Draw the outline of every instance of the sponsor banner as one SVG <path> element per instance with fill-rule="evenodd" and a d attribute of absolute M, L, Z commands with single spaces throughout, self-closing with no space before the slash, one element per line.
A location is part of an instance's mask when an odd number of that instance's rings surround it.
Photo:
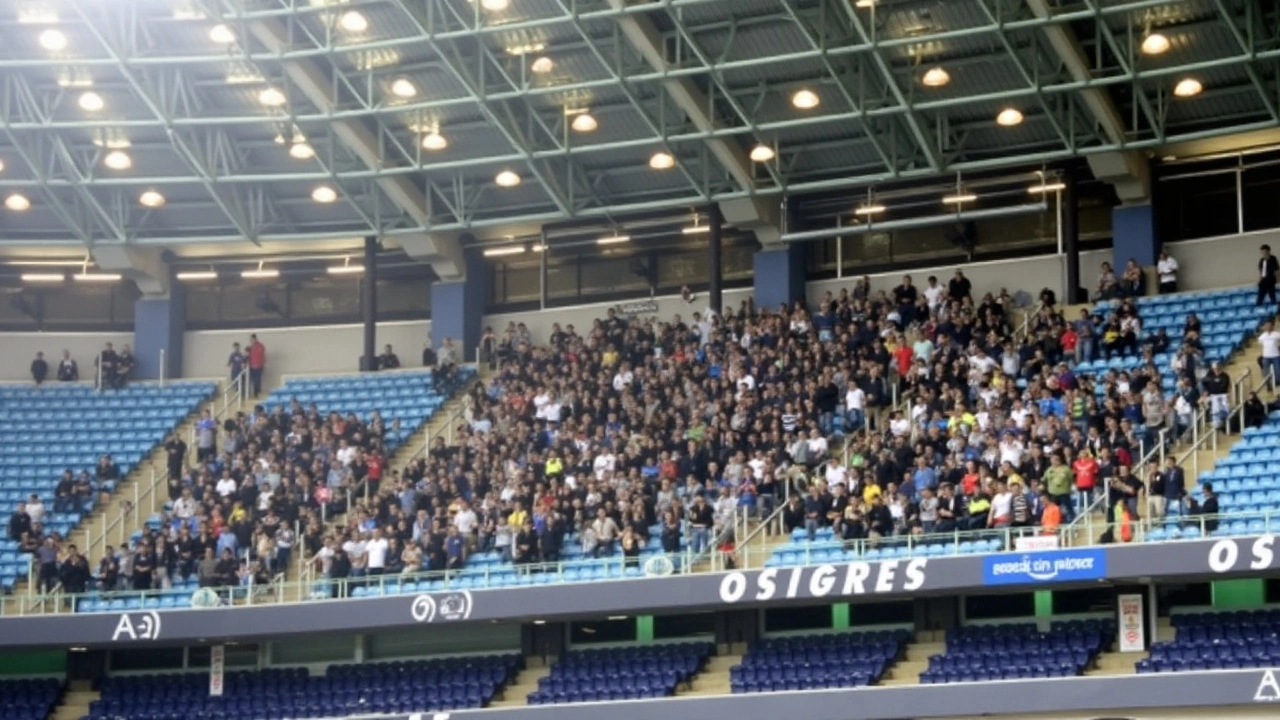
<path fill-rule="evenodd" d="M 1013 585 L 1073 582 L 1106 578 L 1107 558 L 1105 548 L 1081 548 L 1063 550 L 1021 553 L 998 554 L 983 558 L 983 585 Z"/>
<path fill-rule="evenodd" d="M 923 558 L 902 561 L 887 561 L 876 563 L 858 562 L 836 565 L 829 564 L 810 567 L 784 568 L 772 568 L 754 573 L 732 572 L 722 576 L 719 587 L 719 598 L 722 603 L 731 604 L 743 601 L 754 602 L 765 602 L 778 599 L 841 597 L 875 594 L 903 593 L 919 590 L 925 586 L 929 561 Z"/>
<path fill-rule="evenodd" d="M 120 615 L 111 638 L 112 642 L 125 641 L 153 641 L 159 639 L 162 626 L 161 614 L 153 610 L 141 612 L 127 612 Z"/>
<path fill-rule="evenodd" d="M 636 301 L 617 305 L 615 309 L 619 315 L 628 316 L 651 314 L 655 314 L 659 311 L 659 307 L 657 303 L 653 301 Z"/>
<path fill-rule="evenodd" d="M 459 591 L 450 593 L 436 594 L 425 594 L 417 596 L 411 604 L 410 612 L 414 621 L 429 623 L 438 621 L 453 622 L 467 620 L 471 616 L 473 605 L 473 597 L 471 591 Z"/>
<path fill-rule="evenodd" d="M 1145 650 L 1145 627 L 1144 596 L 1140 594 L 1123 594 L 1118 596 L 1119 634 L 1119 651 L 1124 652 L 1141 652 Z"/>
<path fill-rule="evenodd" d="M 219 697 L 223 695 L 224 685 L 225 663 L 225 646 L 221 645 L 215 645 L 210 648 L 210 662 L 209 695 L 215 697 Z"/>
<path fill-rule="evenodd" d="M 1019 552 L 1023 552 L 1059 549 L 1059 538 L 1055 535 L 1035 535 L 1015 538 L 1015 549 Z"/>

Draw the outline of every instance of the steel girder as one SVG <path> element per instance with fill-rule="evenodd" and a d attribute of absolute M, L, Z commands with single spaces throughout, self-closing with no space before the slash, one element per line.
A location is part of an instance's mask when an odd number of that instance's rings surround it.
<path fill-rule="evenodd" d="M 185 237 L 138 236 L 132 201 L 145 186 L 185 186 L 224 213 L 227 236 L 264 240 L 332 236 L 310 217 L 298 185 L 332 183 L 351 209 L 354 221 L 340 232 L 386 235 L 585 217 L 613 218 L 634 211 L 694 205 L 717 200 L 854 187 L 889 180 L 1063 159 L 1079 154 L 1154 149 L 1164 144 L 1272 126 L 1280 116 L 1275 77 L 1280 51 L 1264 28 L 1269 11 L 1254 0 L 1209 0 L 1234 40 L 1230 50 L 1149 68 L 1134 60 L 1133 19 L 1171 0 L 1082 1 L 1038 18 L 1007 0 L 947 0 L 982 12 L 982 23 L 900 36 L 882 21 L 900 6 L 929 3 L 882 3 L 883 14 L 863 13 L 848 0 L 779 0 L 768 16 L 736 17 L 732 0 L 659 0 L 631 3 L 603 0 L 556 0 L 553 14 L 497 23 L 471 4 L 446 0 L 392 0 L 401 28 L 389 36 L 350 41 L 315 21 L 333 9 L 298 0 L 255 3 L 251 10 L 231 0 L 197 0 L 211 22 L 224 21 L 250 40 L 228 56 L 167 46 L 148 18 L 125 12 L 91 29 L 97 44 L 74 63 L 111 72 L 149 113 L 120 119 L 82 119 L 55 112 L 31 70 L 51 63 L 28 57 L 1 58 L 0 129 L 29 178 L 0 177 L 0 190 L 34 185 L 37 195 L 77 239 L 163 244 L 187 241 Z M 987 56 L 941 58 L 947 65 L 1004 57 L 1021 84 L 937 99 L 909 85 L 912 69 L 901 60 L 907 49 L 977 39 L 990 45 Z M 1187 74 L 1243 66 L 1248 84 L 1239 88 L 1208 87 L 1205 94 L 1251 90 L 1260 111 L 1230 126 L 1186 129 L 1167 126 L 1169 94 L 1149 88 Z M 97 148 L 83 145 L 85 131 L 109 131 L 164 137 L 183 167 L 163 175 L 96 174 Z M 551 50 L 571 49 L 592 60 L 599 72 L 544 85 L 512 71 L 500 44 L 514 33 L 559 32 Z M 213 83 L 201 69 L 233 59 L 283 87 L 294 101 L 279 112 L 247 105 L 231 116 L 211 111 Z M 815 81 L 835 89 L 840 101 L 811 114 L 763 120 L 759 109 L 799 83 L 795 80 L 743 83 L 732 78 L 802 64 L 821 68 Z M 596 114 L 624 113 L 639 120 L 640 132 L 608 143 L 570 137 L 554 109 L 566 97 L 595 92 L 614 98 Z M 1040 31 L 1084 24 L 1119 66 L 1083 79 L 1062 73 Z M 425 156 L 405 117 L 460 116 L 456 129 L 488 128 L 504 139 L 480 152 Z M 804 42 L 757 58 L 708 51 L 704 34 L 726 26 L 745 35 L 753 22 L 790 22 Z M 974 116 L 1004 103 L 1018 106 L 1053 139 L 993 146 L 977 139 L 994 125 Z M 464 91 L 388 104 L 377 86 L 406 68 L 430 70 L 452 79 Z M 271 141 L 253 134 L 265 127 L 302 131 L 317 149 L 315 161 L 288 166 L 256 163 L 253 148 Z M 1133 93 L 1121 134 L 1098 133 L 1081 97 L 1117 89 Z M 650 66 L 621 38 L 620 21 L 641 18 L 662 32 L 667 57 L 660 69 Z M 778 160 L 753 171 L 748 185 L 714 149 L 778 140 Z M 701 87 L 711 122 L 671 122 L 671 98 L 663 89 L 678 80 Z M 543 193 L 524 193 L 520 201 L 493 203 L 492 173 L 504 166 L 519 170 Z M 341 57 L 382 50 L 414 51 L 409 64 L 388 69 L 350 70 Z M 664 149 L 677 160 L 668 183 L 629 183 L 629 174 L 651 172 L 637 160 Z M 862 160 L 808 171 L 802 159 L 821 159 L 825 149 L 863 147 Z M 304 92 L 289 68 L 305 64 L 325 96 Z M 281 42 L 271 47 L 253 29 L 277 23 Z M 354 142 L 346 125 L 365 128 Z"/>

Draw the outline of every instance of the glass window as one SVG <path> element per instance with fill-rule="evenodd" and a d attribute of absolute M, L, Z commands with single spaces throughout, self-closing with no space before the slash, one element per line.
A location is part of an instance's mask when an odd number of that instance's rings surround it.
<path fill-rule="evenodd" d="M 1246 169 L 1242 177 L 1243 191 L 1242 195 L 1245 232 L 1252 231 L 1280 228 L 1280 161 L 1274 161 L 1269 164 Z"/>
<path fill-rule="evenodd" d="M 1215 174 L 1162 180 L 1158 186 L 1158 207 L 1161 214 L 1161 233 L 1164 240 L 1182 240 L 1230 235 L 1238 232 L 1238 220 L 1236 210 L 1236 174 L 1229 171 Z"/>

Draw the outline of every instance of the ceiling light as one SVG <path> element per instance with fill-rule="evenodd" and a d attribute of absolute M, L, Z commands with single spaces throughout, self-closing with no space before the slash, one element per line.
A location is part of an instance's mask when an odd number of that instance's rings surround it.
<path fill-rule="evenodd" d="M 258 99 L 261 104 L 270 107 L 276 107 L 284 105 L 287 101 L 285 94 L 277 88 L 273 87 L 269 87 L 260 91 L 258 95 Z"/>
<path fill-rule="evenodd" d="M 542 42 L 531 42 L 529 43 L 506 45 L 505 52 L 510 55 L 517 56 L 525 56 L 544 51 L 546 48 L 546 44 Z"/>
<path fill-rule="evenodd" d="M 89 112 L 94 112 L 102 110 L 105 106 L 105 102 L 101 95 L 92 91 L 86 91 L 80 95 L 78 102 L 79 107 L 83 110 Z"/>
<path fill-rule="evenodd" d="M 221 44 L 233 44 L 236 40 L 235 32 L 228 26 L 224 24 L 217 24 L 212 27 L 209 32 L 209 37 L 213 42 Z"/>
<path fill-rule="evenodd" d="M 941 67 L 932 67 L 925 72 L 921 79 L 922 84 L 928 87 L 941 87 L 947 85 L 950 81 L 950 76 L 948 72 Z"/>
<path fill-rule="evenodd" d="M 1065 190 L 1065 183 L 1058 181 L 1053 181 L 1031 186 L 1027 189 L 1030 194 L 1041 194 Z"/>
<path fill-rule="evenodd" d="M 949 195 L 942 198 L 943 204 L 958 205 L 965 203 L 977 201 L 977 195 L 972 193 L 958 193 L 953 195 Z"/>
<path fill-rule="evenodd" d="M 354 10 L 350 10 L 342 14 L 339 18 L 339 25 L 344 31 L 355 33 L 364 33 L 368 28 L 369 24 L 367 18 L 359 12 Z"/>
<path fill-rule="evenodd" d="M 405 98 L 410 98 L 416 95 L 417 90 L 413 82 L 406 78 L 399 78 L 394 81 L 391 86 L 391 92 L 398 97 Z"/>
<path fill-rule="evenodd" d="M 448 142 L 446 138 L 437 131 L 432 131 L 423 136 L 421 143 L 422 148 L 431 151 L 440 151 L 448 148 Z"/>
<path fill-rule="evenodd" d="M 871 216 L 885 213 L 887 209 L 886 205 L 875 203 L 870 203 L 859 206 L 855 209 L 854 214 L 858 216 Z"/>
<path fill-rule="evenodd" d="M 1202 92 L 1203 86 L 1201 82 L 1193 78 L 1185 78 L 1177 83 L 1174 89 L 1175 96 L 1183 98 L 1188 98 L 1196 96 Z"/>
<path fill-rule="evenodd" d="M 150 208 L 157 208 L 161 207 L 166 203 L 166 199 L 160 192 L 153 190 L 146 190 L 139 197 L 139 203 L 144 206 Z"/>
<path fill-rule="evenodd" d="M 516 255 L 525 253 L 525 249 L 521 244 L 513 246 L 490 248 L 484 250 L 482 254 L 486 257 L 496 257 Z"/>
<path fill-rule="evenodd" d="M 481 0 L 481 6 L 486 10 L 493 12 L 500 12 L 506 10 L 510 4 L 509 0 Z"/>
<path fill-rule="evenodd" d="M 681 231 L 683 235 L 697 235 L 709 233 L 711 229 L 709 225 L 703 225 L 696 221 L 695 224 L 691 226 L 684 226 Z"/>
<path fill-rule="evenodd" d="M 339 275 L 359 274 L 365 272 L 365 267 L 360 264 L 350 264 L 349 259 L 345 264 L 337 266 L 329 266 L 325 269 L 328 274 Z"/>
<path fill-rule="evenodd" d="M 56 24 L 59 20 L 59 16 L 55 10 L 41 5 L 30 5 L 20 8 L 18 11 L 17 19 L 20 24 Z"/>
<path fill-rule="evenodd" d="M 575 132 L 584 133 L 589 133 L 595 131 L 598 127 L 598 122 L 588 111 L 583 111 L 575 115 L 571 123 L 572 128 Z"/>
<path fill-rule="evenodd" d="M 257 269 L 246 270 L 241 272 L 241 277 L 247 279 L 267 279 L 278 278 L 280 274 L 279 269 L 265 269 L 260 267 Z"/>
<path fill-rule="evenodd" d="M 495 182 L 499 187 L 509 188 L 519 186 L 522 180 L 519 174 L 511 170 L 504 170 L 495 175 Z"/>
<path fill-rule="evenodd" d="M 84 282 L 116 282 L 122 280 L 122 275 L 113 273 L 92 273 L 84 271 L 80 273 L 72 275 L 73 280 Z"/>
<path fill-rule="evenodd" d="M 551 72 L 554 68 L 554 62 L 550 57 L 542 56 L 534 60 L 529 68 L 536 74 L 546 74 Z"/>
<path fill-rule="evenodd" d="M 820 103 L 820 98 L 814 91 L 807 89 L 801 89 L 792 95 L 792 104 L 795 108 L 805 110 L 816 108 Z"/>
<path fill-rule="evenodd" d="M 614 234 L 616 235 L 600 238 L 596 241 L 597 245 L 604 246 L 626 243 L 630 241 L 631 239 L 629 235 L 624 235 Z"/>
<path fill-rule="evenodd" d="M 42 32 L 39 37 L 39 43 L 42 48 L 51 51 L 62 51 L 67 47 L 68 41 L 64 33 L 56 29 L 47 29 Z"/>
<path fill-rule="evenodd" d="M 121 150 L 113 150 L 105 155 L 103 159 L 103 164 L 107 167 L 114 170 L 126 170 L 132 168 L 132 161 L 130 156 L 125 152 Z"/>
<path fill-rule="evenodd" d="M 185 271 L 176 273 L 176 279 L 187 281 L 210 280 L 216 280 L 218 277 L 218 273 L 212 269 L 207 271 Z"/>
<path fill-rule="evenodd" d="M 863 9 L 868 9 L 874 7 L 875 3 L 875 0 L 856 0 L 855 7 Z"/>
<path fill-rule="evenodd" d="M 335 202 L 338 196 L 337 191 L 333 188 L 327 185 L 321 185 L 312 190 L 311 197 L 314 202 L 325 204 Z"/>
<path fill-rule="evenodd" d="M 306 142 L 294 142 L 289 149 L 289 154 L 293 159 L 305 160 L 313 158 L 315 154 L 314 148 Z"/>
<path fill-rule="evenodd" d="M 1020 124 L 1024 121 L 1024 116 L 1022 112 L 1014 108 L 1004 108 L 997 116 L 996 120 L 997 124 L 1006 127 L 1012 127 Z"/>
<path fill-rule="evenodd" d="M 61 282 L 65 280 L 65 275 L 61 273 L 23 273 L 20 279 L 24 282 L 42 283 L 55 282 Z"/>
<path fill-rule="evenodd" d="M 750 159 L 755 162 L 762 163 L 770 161 L 774 159 L 776 155 L 775 151 L 768 145 L 761 143 L 755 146 L 750 152 Z"/>
<path fill-rule="evenodd" d="M 1171 44 L 1168 38 L 1164 35 L 1158 32 L 1151 32 L 1146 35 L 1141 44 L 1141 49 L 1144 54 L 1151 55 L 1158 55 L 1163 53 L 1170 49 Z"/>
<path fill-rule="evenodd" d="M 5 207 L 12 211 L 19 212 L 27 210 L 31 207 L 31 202 L 27 197 L 21 194 L 16 193 L 8 196 L 5 200 Z"/>
<path fill-rule="evenodd" d="M 649 168 L 657 170 L 665 170 L 674 167 L 675 163 L 675 159 L 673 155 L 664 151 L 660 151 L 653 154 L 649 160 Z"/>

